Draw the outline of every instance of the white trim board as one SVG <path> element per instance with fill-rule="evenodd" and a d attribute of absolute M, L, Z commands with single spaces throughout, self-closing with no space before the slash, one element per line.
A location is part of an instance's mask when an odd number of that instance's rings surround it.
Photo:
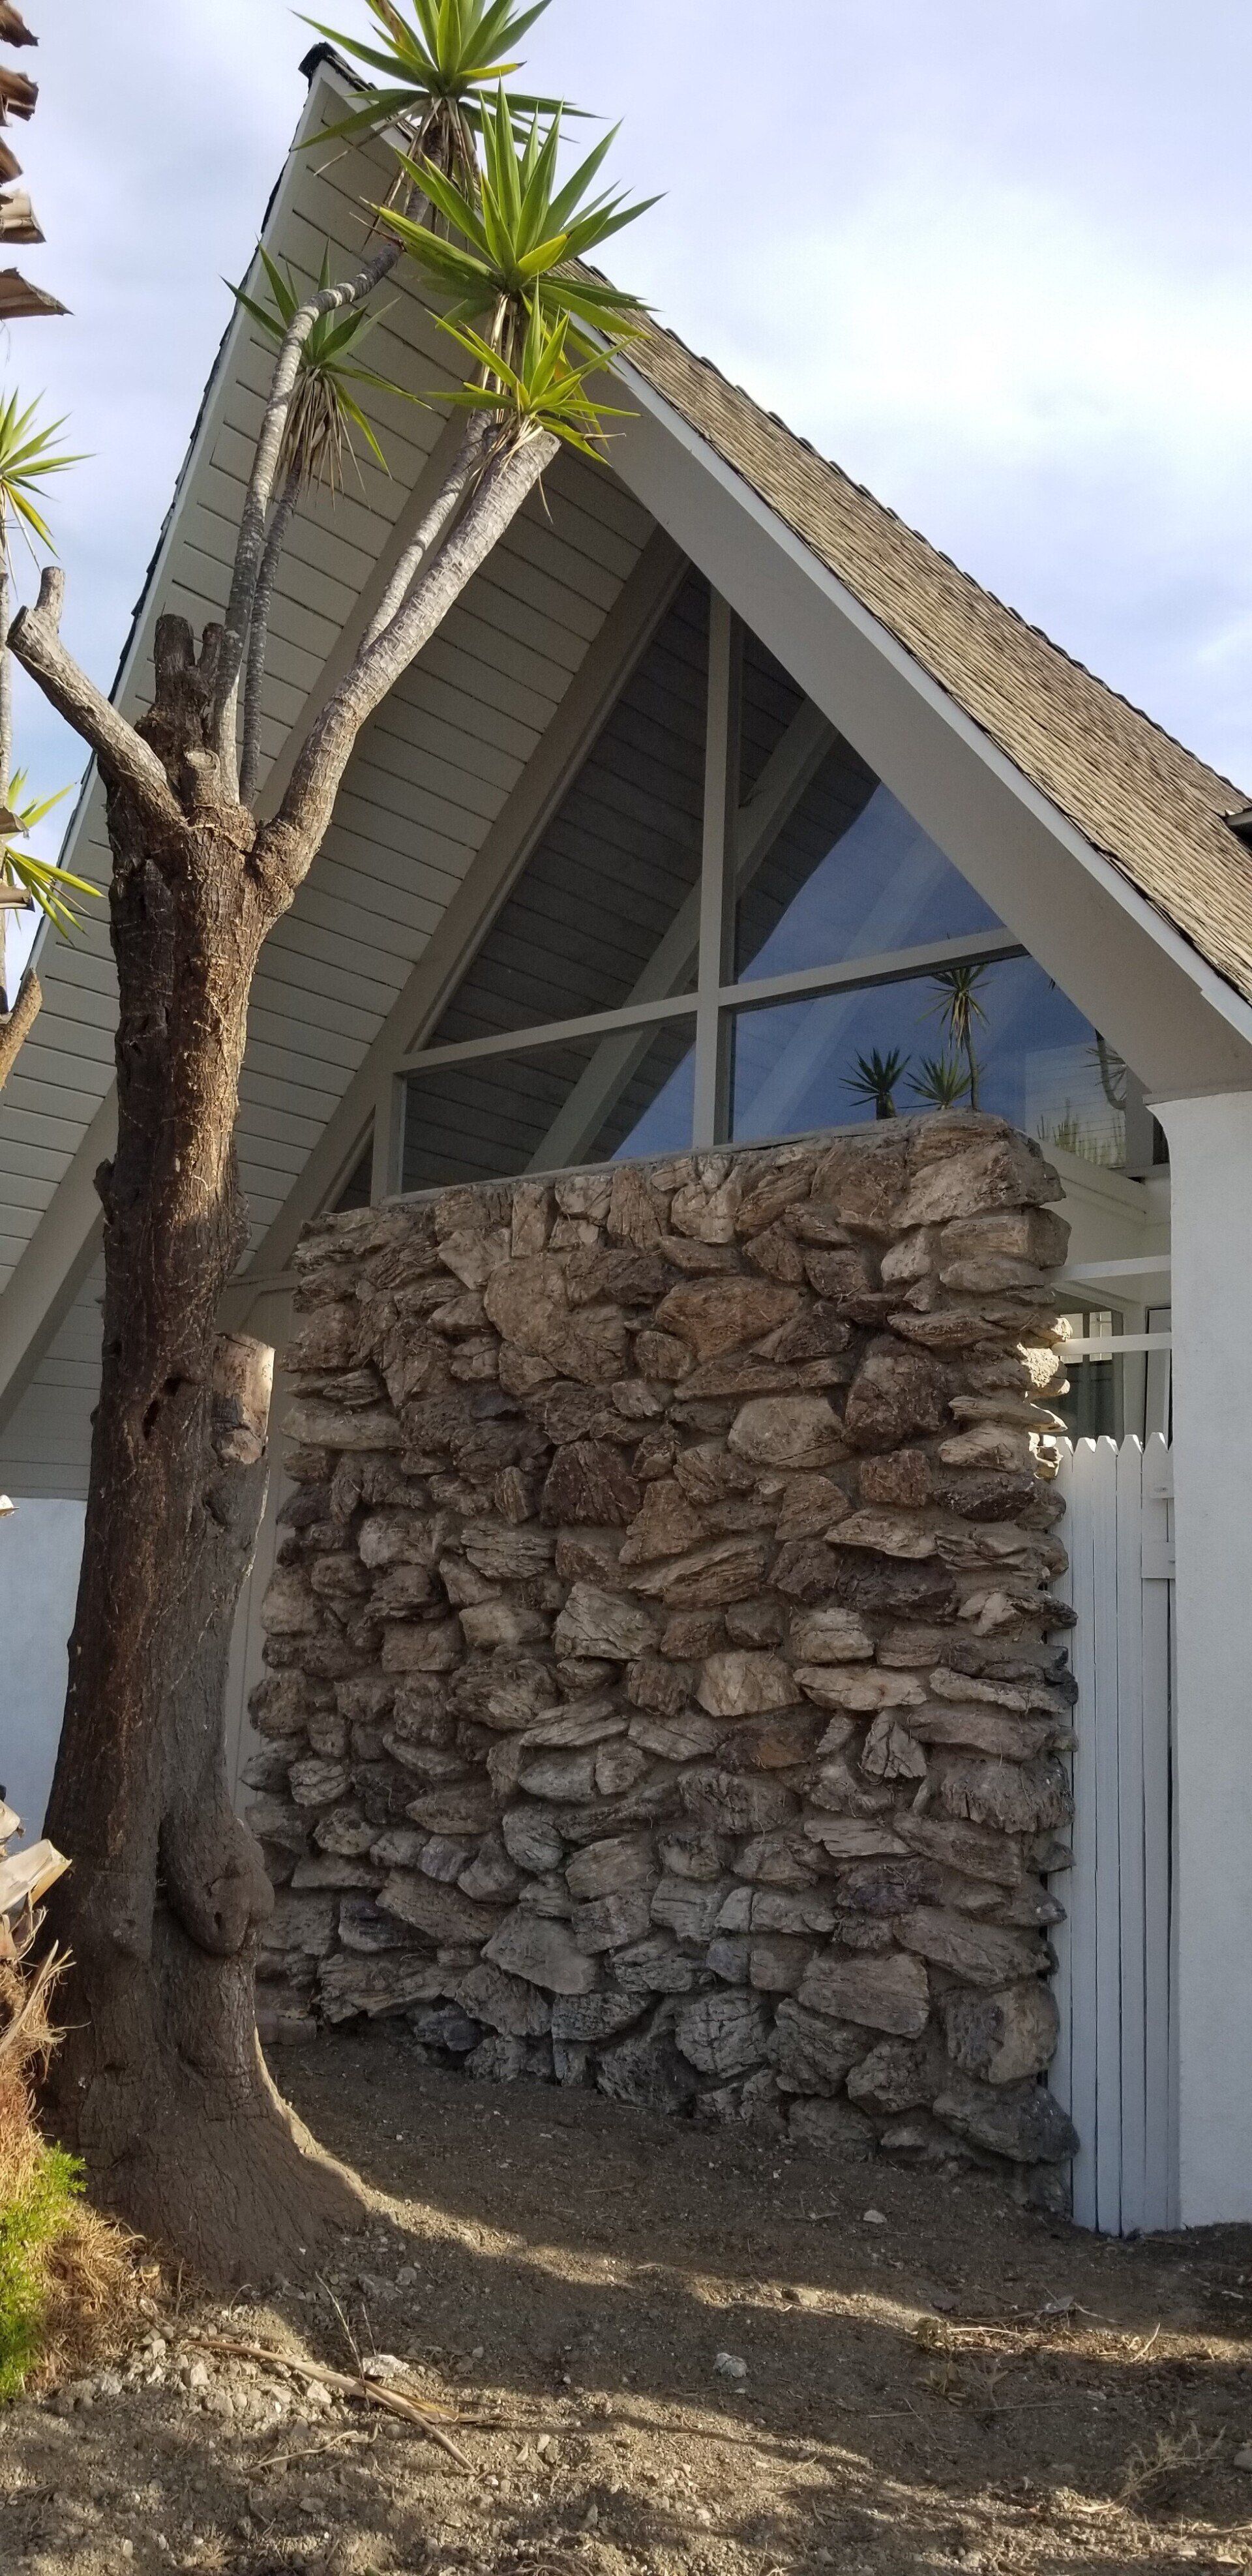
<path fill-rule="evenodd" d="M 678 543 L 1036 958 L 1153 1089 L 1173 1087 L 1186 1096 L 1228 1082 L 1230 1087 L 1252 1088 L 1252 1009 L 1050 801 L 752 488 L 637 371 L 626 365 L 621 375 L 639 408 L 614 445 L 614 470 Z"/>

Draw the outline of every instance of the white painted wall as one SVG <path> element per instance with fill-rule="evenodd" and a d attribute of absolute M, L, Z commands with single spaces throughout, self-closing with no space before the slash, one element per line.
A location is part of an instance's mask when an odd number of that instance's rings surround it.
<path fill-rule="evenodd" d="M 1174 1441 L 1177 1661 L 1175 1781 L 1177 2077 L 1180 2220 L 1185 2225 L 1252 2220 L 1252 1093 L 1226 1094 L 1153 1104 L 1171 1145 L 1173 1225 Z"/>
<path fill-rule="evenodd" d="M 0 1523 L 0 1780 L 31 1837 L 38 1835 L 52 1778 L 67 1683 L 67 1642 L 73 1616 L 83 1538 L 84 1508 L 81 1502 L 14 1498 L 18 1508 Z"/>

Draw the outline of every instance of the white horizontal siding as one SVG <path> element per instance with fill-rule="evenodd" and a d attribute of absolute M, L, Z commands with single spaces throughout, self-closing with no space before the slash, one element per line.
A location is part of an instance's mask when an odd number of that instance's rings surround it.
<path fill-rule="evenodd" d="M 15 1496 L 85 1499 L 90 1455 L 91 1417 L 98 1390 L 103 1268 L 97 1262 L 0 1436 L 0 1488 Z"/>

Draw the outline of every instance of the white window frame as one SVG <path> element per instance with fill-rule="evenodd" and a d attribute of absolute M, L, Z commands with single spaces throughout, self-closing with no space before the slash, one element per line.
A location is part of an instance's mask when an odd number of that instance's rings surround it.
<path fill-rule="evenodd" d="M 956 965 L 991 963 L 1028 955 L 1022 940 L 1004 931 L 959 937 L 756 979 L 732 980 L 735 922 L 741 884 L 775 837 L 836 736 L 817 709 L 805 700 L 790 730 L 790 777 L 739 807 L 740 719 L 744 629 L 725 599 L 711 590 L 702 857 L 699 884 L 690 901 L 698 907 L 698 926 L 673 924 L 637 987 L 637 997 L 613 1009 L 445 1045 L 420 1044 L 392 1068 L 392 1128 L 402 1169 L 408 1079 L 423 1072 L 532 1053 L 580 1039 L 625 1035 L 684 1018 L 693 1024 L 695 1050 L 692 1149 L 716 1148 L 730 1142 L 729 1074 L 734 1016 L 745 1009 L 903 981 Z M 647 993 L 646 985 L 681 970 L 683 956 L 696 952 L 696 986 L 683 993 Z M 445 991 L 432 1015 L 433 1026 L 451 995 Z M 472 964 L 472 954 L 462 961 L 458 983 Z M 578 1169 L 578 1160 L 550 1168 Z"/>

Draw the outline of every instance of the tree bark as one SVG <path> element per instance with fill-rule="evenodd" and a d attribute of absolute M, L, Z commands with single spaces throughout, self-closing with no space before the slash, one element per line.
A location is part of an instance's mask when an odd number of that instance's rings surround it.
<path fill-rule="evenodd" d="M 98 756 L 112 853 L 111 932 L 118 977 L 116 1157 L 97 1177 L 106 1228 L 102 1367 L 66 1712 L 48 1826 L 75 1862 L 56 1905 L 56 1933 L 75 1953 L 76 2011 L 53 2073 L 55 2119 L 108 2205 L 218 2281 L 298 2269 L 332 2227 L 358 2224 L 365 2206 L 358 2184 L 311 2147 L 269 2085 L 256 2039 L 252 1988 L 258 1937 L 270 1899 L 258 1851 L 231 1811 L 222 1753 L 222 1688 L 233 1607 L 251 1555 L 259 1500 L 256 1466 L 224 1438 L 216 1314 L 247 1238 L 233 1143 L 250 990 L 262 942 L 311 867 L 360 729 L 433 633 L 533 489 L 557 445 L 547 434 L 494 448 L 385 631 L 367 642 L 303 745 L 277 816 L 262 826 L 234 794 L 235 748 L 220 749 L 223 630 L 208 628 L 198 660 L 184 620 L 158 620 L 153 706 L 134 730 L 75 665 L 58 635 L 62 577 L 53 569 L 12 630 L 15 654 Z M 259 1422 L 237 1401 L 235 1424 L 260 1439 Z M 236 1397 L 249 1375 L 236 1352 Z"/>
<path fill-rule="evenodd" d="M 110 912 L 119 983 L 117 1153 L 97 1178 L 106 1221 L 103 1356 L 67 1707 L 48 1820 L 75 1863 L 57 1907 L 57 1934 L 73 1948 L 79 2008 L 53 2071 L 58 2130 L 85 2154 L 104 2202 L 216 2279 L 258 2278 L 312 2249 L 329 2224 L 354 2225 L 363 2205 L 350 2179 L 311 2150 L 268 2082 L 256 2039 L 252 1992 L 258 1935 L 271 1901 L 259 1850 L 231 1811 L 224 1765 L 222 1695 L 231 1624 L 263 1501 L 265 1416 L 256 1351 L 217 1343 L 217 1303 L 246 1240 L 232 1144 L 250 983 L 270 914 L 248 869 L 250 819 L 215 789 L 216 765 L 203 757 L 212 650 L 197 665 L 181 621 L 164 621 L 158 641 L 156 700 L 143 732 L 190 803 L 180 848 L 163 845 L 129 791 L 106 782 L 113 869 Z"/>
<path fill-rule="evenodd" d="M 6 1083 L 20 1050 L 36 1019 L 42 1004 L 42 990 L 33 967 L 28 966 L 24 973 L 11 1009 L 0 1015 L 0 1089 Z"/>

